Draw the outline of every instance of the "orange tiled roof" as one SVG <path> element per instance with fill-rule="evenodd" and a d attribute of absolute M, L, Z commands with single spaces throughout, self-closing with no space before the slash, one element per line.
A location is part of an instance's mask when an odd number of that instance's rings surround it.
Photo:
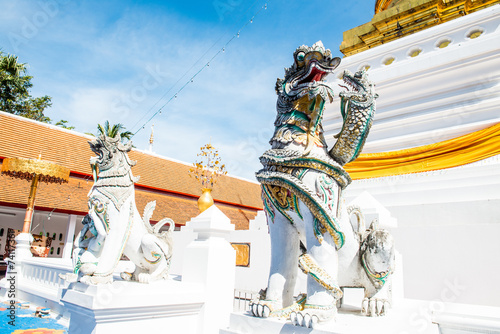
<path fill-rule="evenodd" d="M 56 127 L 0 112 L 0 159 L 8 157 L 35 158 L 41 153 L 43 159 L 68 167 L 72 173 L 68 184 L 59 185 L 51 184 L 41 184 L 37 193 L 36 204 L 38 208 L 57 209 L 58 211 L 84 214 L 87 209 L 87 194 L 93 181 L 86 181 L 90 176 L 89 158 L 94 155 L 87 142 L 91 138 L 73 131 L 67 131 Z M 170 217 L 178 224 L 183 224 L 198 214 L 196 202 L 201 193 L 199 184 L 188 176 L 189 165 L 183 164 L 132 149 L 129 156 L 138 163 L 133 169 L 134 175 L 139 175 L 140 179 L 136 186 L 136 202 L 140 213 L 148 201 L 157 200 L 157 205 L 153 220 Z M 227 176 L 222 176 L 212 192 L 217 205 L 228 216 L 238 229 L 247 228 L 249 220 L 254 218 L 257 210 L 262 208 L 259 184 Z M 29 190 L 29 183 L 23 180 L 13 179 L 3 175 L 0 179 L 0 203 L 13 205 L 26 203 Z"/>

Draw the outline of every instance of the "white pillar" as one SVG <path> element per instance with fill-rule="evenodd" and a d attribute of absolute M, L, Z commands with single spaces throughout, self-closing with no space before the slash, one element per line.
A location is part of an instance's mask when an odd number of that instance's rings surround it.
<path fill-rule="evenodd" d="M 34 256 L 32 255 L 31 250 L 31 245 L 33 241 L 33 237 L 32 237 L 31 233 L 21 233 L 16 236 L 15 241 L 16 239 L 15 259 L 18 260 L 22 260 L 26 258 L 30 258 Z"/>
<path fill-rule="evenodd" d="M 190 221 L 185 225 L 198 234 L 197 239 L 190 243 L 185 250 L 183 265 L 182 282 L 191 283 L 200 283 L 205 286 L 206 296 L 206 301 L 200 313 L 198 333 L 211 334 L 219 333 L 219 329 L 226 328 L 229 324 L 229 317 L 233 307 L 236 252 L 225 238 L 234 228 L 229 219 L 214 204 L 212 206 Z"/>
<path fill-rule="evenodd" d="M 66 233 L 65 243 L 62 258 L 66 259 L 70 259 L 72 255 L 73 243 L 74 233 L 75 235 L 76 220 L 77 216 L 73 214 L 70 214 L 68 218 L 68 223 Z"/>

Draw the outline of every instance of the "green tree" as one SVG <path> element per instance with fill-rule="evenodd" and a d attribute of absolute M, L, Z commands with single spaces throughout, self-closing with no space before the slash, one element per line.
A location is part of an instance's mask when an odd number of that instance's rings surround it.
<path fill-rule="evenodd" d="M 66 123 L 69 123 L 65 120 L 61 120 L 59 121 L 54 125 L 59 126 L 66 129 L 72 130 L 76 127 L 73 126 L 70 126 Z"/>
<path fill-rule="evenodd" d="M 111 127 L 110 122 L 106 120 L 103 127 L 100 123 L 97 127 L 98 131 L 98 135 L 100 135 L 104 134 L 109 137 L 113 137 L 113 138 L 119 133 L 122 140 L 122 141 L 131 139 L 133 135 L 133 133 L 129 131 L 124 131 L 125 129 L 124 125 L 120 123 L 112 125 Z"/>
<path fill-rule="evenodd" d="M 27 64 L 19 62 L 17 56 L 4 53 L 0 50 L 0 110 L 17 115 L 46 123 L 51 123 L 51 119 L 44 114 L 45 109 L 52 105 L 51 98 L 47 95 L 40 97 L 31 97 L 29 90 L 33 85 L 31 81 L 33 77 L 27 74 Z M 55 124 L 70 129 L 74 128 L 67 125 L 67 121 L 62 120 Z"/>

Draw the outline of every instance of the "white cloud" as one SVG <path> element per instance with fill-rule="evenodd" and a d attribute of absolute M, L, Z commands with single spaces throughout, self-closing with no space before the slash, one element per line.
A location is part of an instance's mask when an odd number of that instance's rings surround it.
<path fill-rule="evenodd" d="M 20 49 L 19 54 L 21 61 L 30 63 L 35 86 L 32 91 L 34 96 L 46 95 L 53 96 L 53 106 L 47 113 L 54 120 L 65 119 L 80 132 L 94 132 L 97 124 L 107 120 L 113 123 L 122 123 L 130 130 L 136 130 L 184 84 L 189 82 L 185 89 L 150 123 L 133 138 L 134 146 L 147 149 L 151 123 L 155 122 L 155 150 L 158 154 L 189 162 L 193 162 L 200 147 L 210 140 L 218 147 L 232 174 L 253 178 L 253 173 L 260 168 L 258 157 L 267 149 L 275 114 L 276 97 L 274 87 L 276 77 L 283 77 L 283 68 L 291 65 L 294 47 L 316 40 L 316 35 L 332 35 L 322 23 L 305 21 L 305 25 L 290 26 L 290 15 L 298 5 L 279 1 L 273 4 L 242 31 L 240 38 L 236 38 L 193 81 L 189 81 L 240 27 L 235 14 L 230 12 L 218 26 L 200 16 L 185 12 L 181 14 L 165 10 L 172 4 L 141 5 L 131 2 L 73 2 L 58 0 L 49 0 L 60 4 L 56 13 Z M 5 32 L 22 31 L 22 17 L 32 18 L 41 9 L 40 4 L 27 1 L 0 1 L 9 14 L 0 14 L 0 28 Z M 316 12 L 312 2 L 300 10 Z M 0 37 L 0 45 L 10 46 L 5 35 Z M 176 83 L 186 72 L 186 76 Z M 173 91 L 165 94 L 173 86 Z"/>

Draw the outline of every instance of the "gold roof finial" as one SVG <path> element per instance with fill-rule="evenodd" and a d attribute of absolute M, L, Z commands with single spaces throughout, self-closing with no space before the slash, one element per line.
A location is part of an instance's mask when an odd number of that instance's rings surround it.
<path fill-rule="evenodd" d="M 151 145 L 152 143 L 153 145 L 154 137 L 154 123 L 151 127 L 151 133 L 149 141 Z"/>
<path fill-rule="evenodd" d="M 151 129 L 151 133 L 149 141 L 149 151 L 152 152 L 153 150 L 154 134 L 154 124 L 152 124 Z"/>

